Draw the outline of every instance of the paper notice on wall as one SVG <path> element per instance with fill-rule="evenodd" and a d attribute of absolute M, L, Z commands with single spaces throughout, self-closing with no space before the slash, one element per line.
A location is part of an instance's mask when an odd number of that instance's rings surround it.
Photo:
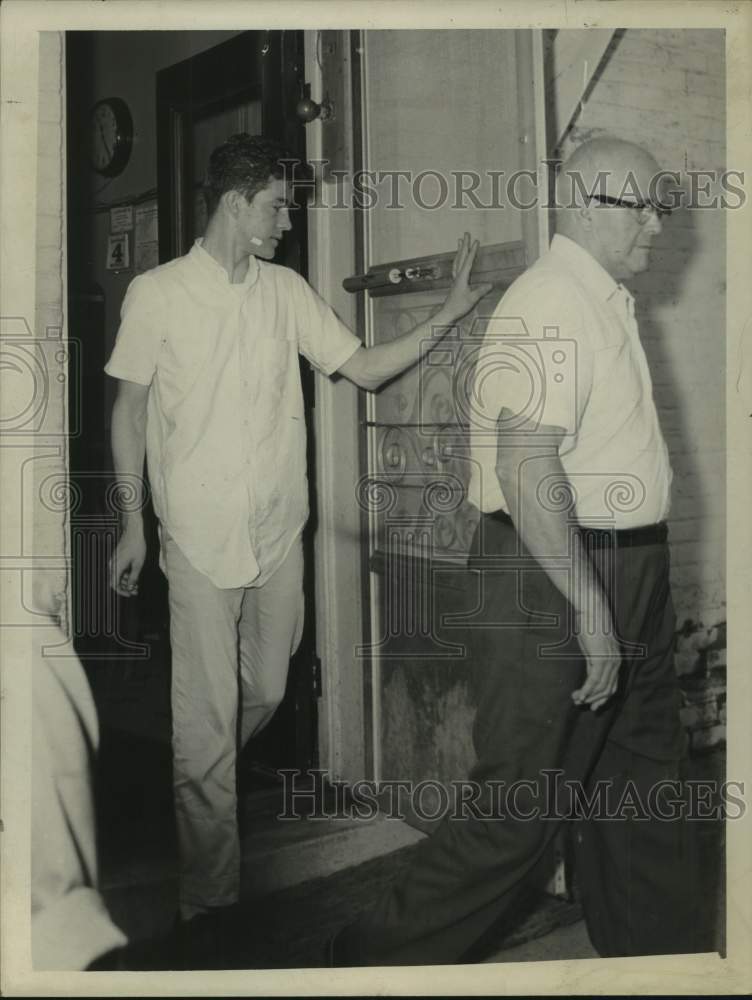
<path fill-rule="evenodd" d="M 156 242 L 158 239 L 158 227 L 157 200 L 153 199 L 137 206 L 135 213 L 135 238 L 137 242 Z"/>
<path fill-rule="evenodd" d="M 135 214 L 134 245 L 134 267 L 137 272 L 142 272 L 155 267 L 159 263 L 158 240 L 158 213 L 156 200 L 151 200 L 136 207 Z"/>
<path fill-rule="evenodd" d="M 142 244 L 136 244 L 134 252 L 134 268 L 136 272 L 141 273 L 157 266 L 159 262 L 158 244 L 156 241 Z"/>
<path fill-rule="evenodd" d="M 116 234 L 128 231 L 133 228 L 133 206 L 131 205 L 110 208 L 110 233 Z"/>

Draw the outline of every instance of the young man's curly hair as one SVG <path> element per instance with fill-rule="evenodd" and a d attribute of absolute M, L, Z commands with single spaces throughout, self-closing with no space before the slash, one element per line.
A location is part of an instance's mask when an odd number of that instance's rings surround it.
<path fill-rule="evenodd" d="M 277 142 L 260 136 L 252 136 L 247 133 L 239 133 L 231 136 L 212 152 L 204 184 L 204 193 L 209 217 L 213 214 L 222 196 L 232 190 L 240 191 L 249 202 L 256 193 L 266 187 L 271 177 L 282 178 L 289 174 L 291 167 L 298 159 Z"/>

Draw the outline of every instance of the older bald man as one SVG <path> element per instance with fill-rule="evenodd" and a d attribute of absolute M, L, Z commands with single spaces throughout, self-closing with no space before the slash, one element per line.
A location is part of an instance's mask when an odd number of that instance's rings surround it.
<path fill-rule="evenodd" d="M 687 741 L 679 719 L 680 696 L 673 661 L 675 621 L 670 594 L 667 531 L 671 470 L 654 403 L 650 376 L 626 283 L 648 267 L 651 243 L 661 230 L 662 207 L 653 201 L 660 167 L 649 153 L 632 143 L 604 138 L 582 145 L 560 171 L 558 231 L 548 252 L 511 286 L 495 311 L 478 357 L 471 432 L 473 466 L 469 497 L 482 513 L 472 550 L 479 611 L 471 623 L 470 644 L 479 704 L 473 730 L 479 795 L 472 815 L 450 817 L 420 846 L 409 872 L 365 916 L 336 936 L 332 950 L 332 964 L 435 964 L 477 960 L 498 940 L 500 923 L 515 920 L 515 904 L 564 820 L 575 817 L 577 877 L 592 943 L 602 957 L 693 951 L 693 864 L 679 783 Z"/>

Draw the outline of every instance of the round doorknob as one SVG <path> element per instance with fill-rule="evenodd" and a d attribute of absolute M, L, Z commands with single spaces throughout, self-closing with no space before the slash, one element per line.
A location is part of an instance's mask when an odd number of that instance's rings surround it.
<path fill-rule="evenodd" d="M 299 119 L 305 123 L 315 120 L 321 113 L 321 105 L 308 96 L 301 99 L 296 106 L 296 114 Z"/>
<path fill-rule="evenodd" d="M 320 104 L 312 99 L 306 86 L 306 92 L 296 105 L 296 115 L 300 121 L 307 124 L 319 118 L 323 121 L 333 118 L 334 108 L 327 96 Z"/>

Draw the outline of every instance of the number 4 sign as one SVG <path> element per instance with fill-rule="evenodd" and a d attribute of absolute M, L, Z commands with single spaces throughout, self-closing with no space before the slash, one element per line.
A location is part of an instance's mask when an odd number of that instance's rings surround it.
<path fill-rule="evenodd" d="M 130 268 L 129 238 L 127 232 L 108 236 L 106 268 L 113 270 L 122 270 Z"/>

